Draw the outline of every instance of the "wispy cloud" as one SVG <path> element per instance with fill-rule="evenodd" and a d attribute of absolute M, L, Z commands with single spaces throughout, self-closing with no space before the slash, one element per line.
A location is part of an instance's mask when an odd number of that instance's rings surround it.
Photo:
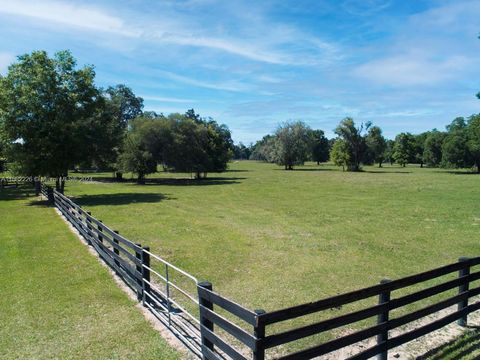
<path fill-rule="evenodd" d="M 177 74 L 172 72 L 164 71 L 157 71 L 156 73 L 159 75 L 169 79 L 189 85 L 192 85 L 198 87 L 216 90 L 221 90 L 235 92 L 240 92 L 247 91 L 251 89 L 250 85 L 249 85 L 235 81 L 217 82 L 213 82 L 201 80 L 191 77 Z"/>
<path fill-rule="evenodd" d="M 129 36 L 139 36 L 140 32 L 127 27 L 125 21 L 118 17 L 113 16 L 101 9 L 90 6 L 78 5 L 57 1 L 50 0 L 41 2 L 29 0 L 25 1 L 18 1 L 0 0 L 0 13 L 17 16 L 25 16 L 45 22 L 50 22 L 80 28 L 97 31 L 107 32 Z"/>
<path fill-rule="evenodd" d="M 141 95 L 141 97 L 145 100 L 160 102 L 175 103 L 191 103 L 196 101 L 194 100 L 181 98 L 169 97 L 154 96 L 146 95 Z"/>
<path fill-rule="evenodd" d="M 359 66 L 352 71 L 354 75 L 369 81 L 388 86 L 404 86 L 427 85 L 435 85 L 441 82 L 447 81 L 453 78 L 458 78 L 458 73 L 463 71 L 471 62 L 469 59 L 463 56 L 454 55 L 441 60 L 430 58 L 425 54 L 415 54 L 411 53 L 403 55 L 396 55 L 368 62 Z"/>
<path fill-rule="evenodd" d="M 306 65 L 315 63 L 314 57 L 294 57 L 289 53 L 271 47 L 276 45 L 270 36 L 269 41 L 264 41 L 262 34 L 258 33 L 256 38 L 243 39 L 229 36 L 204 35 L 204 29 L 195 24 L 194 18 L 183 19 L 179 16 L 173 20 L 159 14 L 155 22 L 147 21 L 136 22 L 111 14 L 106 9 L 78 3 L 62 2 L 55 0 L 50 0 L 39 2 L 30 0 L 24 1 L 18 1 L 0 0 L 0 14 L 28 17 L 40 22 L 58 24 L 88 31 L 103 32 L 123 36 L 138 38 L 163 44 L 168 44 L 180 46 L 187 46 L 211 49 L 231 54 L 255 61 L 273 64 L 286 65 Z M 316 47 L 317 51 L 331 54 L 334 47 L 326 42 L 310 36 L 302 38 L 301 34 L 297 34 L 294 40 L 298 44 L 300 40 L 307 46 Z M 266 30 L 270 24 L 264 24 Z M 281 40 L 285 41 L 286 37 Z"/>

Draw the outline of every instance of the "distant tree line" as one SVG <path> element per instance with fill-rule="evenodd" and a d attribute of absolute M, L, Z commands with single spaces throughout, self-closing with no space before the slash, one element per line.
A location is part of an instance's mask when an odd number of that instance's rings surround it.
<path fill-rule="evenodd" d="M 472 168 L 480 173 L 480 113 L 467 118 L 459 117 L 453 120 L 451 124 L 446 127 L 446 131 L 433 130 L 419 134 L 403 133 L 398 134 L 394 140 L 389 140 L 384 137 L 380 128 L 368 122 L 357 126 L 352 118 L 346 118 L 341 121 L 335 130 L 336 138 L 328 140 L 322 130 L 313 130 L 301 121 L 283 123 L 273 134 L 265 136 L 254 144 L 246 146 L 241 143 L 234 146 L 234 158 L 239 159 L 250 159 L 276 163 L 283 166 L 288 170 L 307 161 L 323 162 L 330 161 L 348 171 L 359 171 L 362 165 L 372 165 L 376 163 L 380 167 L 386 162 L 399 164 L 404 167 L 408 164 L 418 164 L 422 166 L 452 168 Z"/>
<path fill-rule="evenodd" d="M 143 111 L 143 99 L 137 96 L 126 85 L 118 85 L 104 89 L 95 86 L 95 72 L 93 66 L 77 67 L 76 61 L 69 51 L 58 52 L 51 59 L 45 51 L 36 51 L 18 57 L 17 62 L 9 66 L 7 74 L 0 78 L 0 164 L 9 161 L 11 170 L 16 174 L 27 176 L 49 176 L 57 179 L 56 189 L 63 191 L 65 178 L 71 169 L 91 167 L 116 171 L 118 178 L 125 170 L 136 173 L 140 182 L 144 181 L 146 175 L 155 172 L 158 164 L 171 171 L 193 172 L 197 178 L 204 178 L 208 172 L 225 170 L 233 152 L 233 144 L 228 127 L 217 124 L 214 120 L 202 118 L 191 109 L 184 114 L 159 115 Z"/>

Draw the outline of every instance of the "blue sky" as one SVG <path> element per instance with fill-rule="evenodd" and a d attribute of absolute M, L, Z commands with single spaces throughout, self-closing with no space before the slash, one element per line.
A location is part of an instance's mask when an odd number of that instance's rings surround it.
<path fill-rule="evenodd" d="M 22 1 L 0 0 L 0 73 L 4 74 L 8 65 L 17 55 L 39 49 L 52 53 L 69 48 L 81 64 L 95 64 L 98 85 L 126 84 L 145 99 L 145 109 L 164 113 L 183 112 L 192 107 L 203 116 L 210 116 L 230 127 L 234 140 L 249 143 L 276 129 L 278 123 L 288 120 L 302 120 L 314 128 L 322 129 L 331 137 L 336 124 L 348 115 L 358 121 L 370 121 L 382 127 L 386 136 L 391 137 L 402 131 L 419 132 L 435 128 L 443 129 L 453 118 L 480 112 L 480 101 L 475 96 L 480 87 L 480 1 L 392 0 L 335 1 L 311 0 L 220 1 L 215 0 L 151 1 L 134 0 L 124 1 Z"/>

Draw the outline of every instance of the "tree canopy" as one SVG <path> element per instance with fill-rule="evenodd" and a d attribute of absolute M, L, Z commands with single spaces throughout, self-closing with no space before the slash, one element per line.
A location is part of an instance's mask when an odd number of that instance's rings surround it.
<path fill-rule="evenodd" d="M 57 52 L 53 58 L 49 58 L 45 51 L 37 51 L 30 54 L 19 56 L 18 61 L 9 67 L 7 75 L 0 79 L 0 118 L 10 146 L 9 158 L 15 162 L 17 171 L 26 175 L 37 175 L 59 177 L 66 176 L 69 168 L 91 156 L 91 149 L 99 135 L 94 132 L 102 128 L 101 124 L 104 120 L 98 113 L 104 103 L 100 92 L 94 85 L 95 74 L 92 66 L 88 66 L 78 69 L 75 60 L 69 51 Z"/>
<path fill-rule="evenodd" d="M 224 125 L 220 125 L 212 119 L 204 119 L 190 110 L 185 114 L 174 113 L 167 116 L 150 114 L 146 116 L 141 116 L 131 121 L 131 125 L 127 135 L 128 145 L 124 147 L 119 166 L 125 171 L 131 171 L 137 174 L 140 182 L 145 175 L 156 171 L 156 164 L 161 164 L 165 170 L 192 173 L 198 178 L 206 177 L 209 172 L 221 172 L 226 170 L 233 153 L 233 145 L 229 129 Z M 136 168 L 133 160 L 137 158 L 140 165 Z M 153 160 L 155 166 L 150 166 Z"/>
<path fill-rule="evenodd" d="M 343 140 L 343 146 L 337 146 L 336 151 L 343 150 L 348 153 L 342 158 L 347 161 L 346 166 L 349 171 L 359 171 L 363 162 L 364 162 L 367 148 L 364 132 L 370 128 L 371 122 L 363 123 L 357 128 L 354 121 L 352 118 L 347 117 L 340 122 L 335 131 L 339 139 Z"/>

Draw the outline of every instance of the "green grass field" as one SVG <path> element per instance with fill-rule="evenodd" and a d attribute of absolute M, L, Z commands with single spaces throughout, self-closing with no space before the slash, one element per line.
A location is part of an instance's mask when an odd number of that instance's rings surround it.
<path fill-rule="evenodd" d="M 154 251 L 200 278 L 211 281 L 217 290 L 249 307 L 270 310 L 297 304 L 376 283 L 384 277 L 397 278 L 456 261 L 459 256 L 480 255 L 480 191 L 480 177 L 469 173 L 413 167 L 367 167 L 361 173 L 346 173 L 333 166 L 308 164 L 293 171 L 285 171 L 275 165 L 246 161 L 231 164 L 230 171 L 223 174 L 213 174 L 205 181 L 189 180 L 189 176 L 176 174 L 156 174 L 148 185 L 138 185 L 133 182 L 117 183 L 68 183 L 66 192 L 96 216 L 132 240 L 150 246 Z"/>
<path fill-rule="evenodd" d="M 108 272 L 87 250 L 52 209 L 44 206 L 33 196 L 26 197 L 26 192 L 32 193 L 31 188 L 0 189 L 0 359 L 177 359 L 178 356 L 144 318 L 135 305 L 117 286 Z"/>
<path fill-rule="evenodd" d="M 121 183 L 111 182 L 112 174 L 70 174 L 76 176 L 93 176 L 93 182 L 68 182 L 65 193 L 107 224 L 131 240 L 151 247 L 153 251 L 203 280 L 210 280 L 217 291 L 252 309 L 263 308 L 268 311 L 299 304 L 374 284 L 386 277 L 394 279 L 454 262 L 459 256 L 478 256 L 480 252 L 480 237 L 478 233 L 480 222 L 480 176 L 464 171 L 388 166 L 383 168 L 367 167 L 361 173 L 346 173 L 333 166 L 308 164 L 293 171 L 285 171 L 275 165 L 248 161 L 231 163 L 228 173 L 210 174 L 208 179 L 200 181 L 192 180 L 189 174 L 160 173 L 150 176 L 146 185 L 138 185 L 127 176 L 127 181 Z M 319 337 L 293 344 L 292 349 L 323 338 Z M 327 316 L 336 315 L 328 311 Z"/>

